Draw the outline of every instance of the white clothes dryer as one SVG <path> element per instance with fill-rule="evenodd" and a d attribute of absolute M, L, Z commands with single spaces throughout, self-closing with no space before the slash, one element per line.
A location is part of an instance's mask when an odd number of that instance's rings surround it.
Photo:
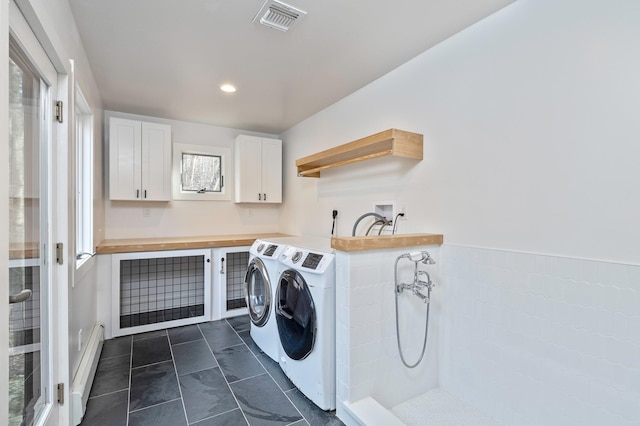
<path fill-rule="evenodd" d="M 257 239 L 250 248 L 250 257 L 244 280 L 248 311 L 251 320 L 250 331 L 251 337 L 261 350 L 277 363 L 279 359 L 280 347 L 275 316 L 274 302 L 276 286 L 278 275 L 278 259 L 287 247 L 275 242 Z"/>
<path fill-rule="evenodd" d="M 336 408 L 335 345 L 335 255 L 328 239 L 309 239 L 301 238 L 292 246 L 288 247 L 280 257 L 280 273 L 276 293 L 276 319 L 281 348 L 280 365 L 283 371 L 302 393 L 323 410 L 331 410 Z"/>

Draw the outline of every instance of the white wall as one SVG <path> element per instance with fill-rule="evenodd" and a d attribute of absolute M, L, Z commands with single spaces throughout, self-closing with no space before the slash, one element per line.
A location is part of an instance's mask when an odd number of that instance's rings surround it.
<path fill-rule="evenodd" d="M 637 219 L 640 215 L 637 168 L 640 100 L 640 51 L 636 48 L 640 35 L 640 9 L 635 1 L 521 0 L 433 48 L 385 76 L 285 132 L 285 198 L 279 231 L 296 234 L 329 234 L 332 208 L 339 210 L 338 234 L 349 235 L 355 218 L 371 209 L 374 201 L 392 200 L 407 209 L 407 221 L 400 222 L 400 232 L 443 232 L 445 241 L 441 261 L 448 265 L 432 296 L 442 304 L 441 343 L 449 346 L 441 353 L 440 386 L 509 424 L 533 413 L 530 423 L 545 424 L 622 424 L 639 421 L 637 385 L 639 343 L 628 326 L 637 331 L 639 316 L 626 303 L 638 303 L 640 292 L 633 278 L 621 288 L 617 275 L 640 263 Z M 320 179 L 295 177 L 295 159 L 393 127 L 421 133 L 425 135 L 424 160 L 378 159 L 323 172 Z M 570 269 L 569 275 L 554 272 L 532 285 L 537 273 L 516 262 L 520 251 L 530 261 L 538 256 Z M 489 256 L 491 275 L 476 267 L 460 276 L 460 269 L 479 263 L 475 250 L 500 249 L 505 257 Z M 528 322 L 512 307 L 514 300 L 521 306 L 529 298 L 534 304 Z M 544 395 L 556 385 L 568 395 L 558 401 Z M 455 258 L 453 245 L 473 254 Z M 585 275 L 582 266 L 599 273 L 597 281 Z M 470 327 L 483 333 L 472 337 Z M 568 285 L 559 278 L 578 282 Z"/>
<path fill-rule="evenodd" d="M 640 121 L 634 118 L 640 107 L 640 89 L 636 77 L 640 72 L 640 56 L 636 42 L 640 36 L 640 11 L 635 1 L 521 0 L 451 38 L 357 92 L 285 132 L 285 203 L 281 219 L 281 231 L 293 233 L 329 233 L 332 208 L 340 209 L 339 234 L 349 234 L 355 217 L 370 210 L 373 200 L 391 200 L 407 205 L 407 221 L 402 223 L 403 231 L 443 231 L 446 242 L 640 263 L 639 233 L 640 201 L 636 196 L 638 175 L 635 159 L 640 155 Z M 421 133 L 425 135 L 424 161 L 379 159 L 328 171 L 319 180 L 295 177 L 295 162 L 297 158 L 392 127 Z"/>
<path fill-rule="evenodd" d="M 233 150 L 235 137 L 240 134 L 248 134 L 275 138 L 277 136 L 209 125 L 108 111 L 105 115 L 105 123 L 112 116 L 168 124 L 172 127 L 172 143 L 219 146 L 231 148 L 231 157 L 225 179 L 225 184 L 231 191 L 231 201 L 196 201 L 146 202 L 114 201 L 108 200 L 108 155 L 105 155 L 104 167 L 106 204 L 105 209 L 106 239 L 213 235 L 222 235 L 252 233 L 273 232 L 277 231 L 279 226 L 280 205 L 237 204 L 233 203 L 233 180 L 234 168 Z M 143 208 L 150 208 L 150 217 L 143 217 Z M 108 141 L 105 142 L 105 152 L 108 153 Z"/>

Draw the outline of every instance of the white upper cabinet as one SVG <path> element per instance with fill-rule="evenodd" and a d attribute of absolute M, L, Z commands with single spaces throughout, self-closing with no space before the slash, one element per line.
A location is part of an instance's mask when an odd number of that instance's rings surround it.
<path fill-rule="evenodd" d="M 282 140 L 243 135 L 239 135 L 236 139 L 235 146 L 235 203 L 248 202 L 255 203 L 282 203 Z"/>
<path fill-rule="evenodd" d="M 110 157 L 109 178 L 111 200 L 166 201 L 171 200 L 171 127 L 167 125 L 112 117 L 110 121 L 109 142 Z"/>

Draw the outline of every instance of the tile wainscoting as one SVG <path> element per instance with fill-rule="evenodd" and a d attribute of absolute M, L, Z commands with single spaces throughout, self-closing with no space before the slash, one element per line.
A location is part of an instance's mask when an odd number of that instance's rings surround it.
<path fill-rule="evenodd" d="M 428 343 L 424 359 L 418 367 L 410 370 L 403 366 L 397 351 L 395 320 L 394 265 L 397 256 L 412 251 L 427 249 L 436 262 L 440 262 L 440 246 L 425 246 L 397 249 L 371 250 L 350 252 L 338 251 L 336 261 L 336 325 L 337 414 L 344 419 L 349 417 L 342 404 L 371 396 L 386 407 L 390 407 L 438 386 L 438 359 L 439 321 L 441 305 L 439 265 L 421 265 L 420 270 L 427 270 L 436 286 L 432 294 Z M 401 333 L 404 353 L 409 362 L 415 362 L 420 355 L 424 333 L 426 305 L 415 296 L 407 292 L 399 296 Z M 410 282 L 413 277 L 413 262 L 403 261 L 400 265 L 399 279 L 404 282 Z"/>
<path fill-rule="evenodd" d="M 457 397 L 491 415 L 504 424 L 523 425 L 557 424 L 568 425 L 640 425 L 640 266 L 450 245 L 441 247 L 443 285 L 436 289 L 435 298 L 442 300 L 440 354 L 440 386 Z"/>

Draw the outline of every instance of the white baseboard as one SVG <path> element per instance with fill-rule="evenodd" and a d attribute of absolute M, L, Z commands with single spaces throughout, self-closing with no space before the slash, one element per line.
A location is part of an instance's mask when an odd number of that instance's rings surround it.
<path fill-rule="evenodd" d="M 84 415 L 88 398 L 95 375 L 103 344 L 104 336 L 104 326 L 100 323 L 96 323 L 93 328 L 84 351 L 77 371 L 74 377 L 71 388 L 71 397 L 72 425 L 79 425 Z"/>

